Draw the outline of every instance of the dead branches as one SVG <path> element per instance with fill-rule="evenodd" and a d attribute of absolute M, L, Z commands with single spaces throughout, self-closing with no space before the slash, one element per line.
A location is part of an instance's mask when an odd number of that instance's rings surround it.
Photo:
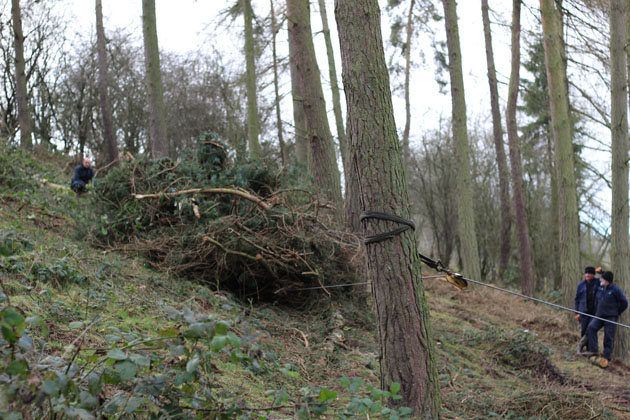
<path fill-rule="evenodd" d="M 238 189 L 222 188 L 195 188 L 191 189 L 168 193 L 146 194 L 130 194 L 135 198 L 139 200 L 149 198 L 172 197 L 183 195 L 202 194 L 230 194 L 239 196 L 253 202 L 262 208 L 262 209 L 267 211 L 271 209 L 271 205 L 260 198 L 246 191 Z"/>
<path fill-rule="evenodd" d="M 247 164 L 228 170 L 214 163 L 225 155 L 219 150 L 206 161 L 187 159 L 175 162 L 163 159 L 126 162 L 111 170 L 101 182 L 94 197 L 100 201 L 93 233 L 95 241 L 145 256 L 154 267 L 182 278 L 202 281 L 222 290 L 228 290 L 241 298 L 277 301 L 299 305 L 310 301 L 313 293 L 333 294 L 326 289 L 331 285 L 354 282 L 358 274 L 356 257 L 361 249 L 357 240 L 347 233 L 330 230 L 327 226 L 329 212 L 322 205 L 318 196 L 305 189 L 280 189 L 286 184 L 293 185 L 294 179 L 283 180 L 268 169 L 255 164 Z"/>

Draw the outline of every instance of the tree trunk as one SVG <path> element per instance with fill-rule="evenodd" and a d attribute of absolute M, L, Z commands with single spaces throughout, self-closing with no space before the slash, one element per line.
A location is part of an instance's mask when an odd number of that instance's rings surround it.
<path fill-rule="evenodd" d="M 282 167 L 285 169 L 288 163 L 287 148 L 284 139 L 281 114 L 280 105 L 279 83 L 278 70 L 278 65 L 276 44 L 277 32 L 278 30 L 276 20 L 273 0 L 270 0 L 272 35 L 272 54 L 273 64 L 274 82 L 275 104 L 277 123 L 278 140 L 280 149 L 280 154 Z"/>
<path fill-rule="evenodd" d="M 626 39 L 627 45 L 630 45 L 630 7 L 626 7 L 626 12 L 625 16 L 626 20 Z M 627 66 L 627 73 L 628 83 L 630 87 L 630 48 L 626 48 Z M 630 95 L 630 89 L 629 87 L 628 91 L 629 97 Z"/>
<path fill-rule="evenodd" d="M 319 5 L 325 42 L 327 53 L 329 71 L 329 75 L 333 102 L 333 110 L 336 124 L 341 158 L 344 171 L 347 171 L 347 143 L 345 129 L 343 121 L 342 112 L 336 67 L 327 14 L 325 0 L 319 0 Z"/>
<path fill-rule="evenodd" d="M 341 48 L 343 79 L 348 110 L 349 158 L 357 173 L 360 202 L 363 210 L 392 213 L 409 218 L 409 207 L 405 173 L 393 113 L 389 80 L 382 44 L 379 7 L 376 0 L 336 0 L 336 15 Z M 440 397 L 435 355 L 429 322 L 429 313 L 421 280 L 421 270 L 413 231 L 408 230 L 394 238 L 368 245 L 368 264 L 378 324 L 380 351 L 381 387 L 387 390 L 394 381 L 401 384 L 401 400 L 391 402 L 395 405 L 411 407 L 414 415 L 424 419 L 440 419 Z M 394 228 L 394 223 L 369 219 L 364 224 L 364 233 L 373 234 Z"/>
<path fill-rule="evenodd" d="M 580 259 L 579 248 L 577 194 L 574 167 L 574 157 L 572 139 L 572 130 L 569 113 L 569 105 L 566 72 L 565 52 L 561 29 L 562 25 L 559 12 L 556 8 L 554 0 L 540 0 L 545 57 L 548 81 L 549 96 L 552 122 L 552 130 L 554 141 L 554 155 L 557 174 L 558 200 L 560 235 L 560 267 L 563 298 L 563 305 L 570 307 L 573 303 L 575 284 L 581 273 L 579 265 Z"/>
<path fill-rule="evenodd" d="M 402 142 L 403 150 L 403 158 L 406 170 L 408 171 L 408 166 L 410 158 L 410 126 L 411 122 L 410 99 L 410 82 L 411 60 L 411 44 L 413 33 L 413 9 L 415 5 L 415 0 L 410 0 L 406 28 L 405 61 L 405 74 L 404 85 L 405 107 L 405 123 Z"/>
<path fill-rule="evenodd" d="M 79 155 L 84 158 L 85 145 L 86 146 L 89 128 L 89 121 L 87 115 L 84 117 L 79 116 L 78 134 L 77 137 L 78 137 Z M 84 112 L 81 109 L 80 113 Z"/>
<path fill-rule="evenodd" d="M 521 277 L 521 289 L 524 295 L 533 296 L 535 289 L 534 278 L 532 273 L 531 248 L 523 192 L 522 168 L 516 118 L 516 113 L 520 76 L 520 26 L 521 0 L 513 0 L 513 8 L 511 32 L 511 55 L 512 59 L 507 108 L 507 124 L 514 204 L 516 219 L 520 261 Z"/>
<path fill-rule="evenodd" d="M 227 137 L 230 144 L 236 152 L 236 160 L 237 164 L 241 164 L 247 160 L 246 134 L 244 134 L 245 131 L 236 115 L 238 115 L 238 111 L 241 107 L 239 98 L 236 99 L 236 103 L 232 103 L 230 92 L 233 88 L 228 82 L 223 82 L 220 86 L 221 97 L 223 101 L 226 111 Z"/>
<path fill-rule="evenodd" d="M 611 220 L 611 262 L 618 284 L 623 290 L 627 290 L 630 285 L 629 245 L 628 238 L 629 227 L 628 190 L 629 186 L 628 175 L 628 159 L 629 155 L 628 138 L 628 117 L 627 113 L 628 101 L 627 56 L 625 49 L 627 39 L 626 30 L 626 19 L 627 7 L 626 0 L 612 0 L 610 14 L 610 51 L 611 73 L 611 120 L 612 142 L 612 197 Z M 627 362 L 630 349 L 630 335 L 626 328 L 617 328 L 613 355 Z M 619 322 L 626 324 L 630 321 L 629 315 L 625 313 L 620 316 Z"/>
<path fill-rule="evenodd" d="M 15 64 L 15 70 L 16 98 L 18 113 L 18 120 L 20 131 L 20 143 L 22 147 L 27 148 L 32 147 L 32 132 L 30 114 L 28 108 L 28 96 L 26 84 L 25 62 L 24 55 L 24 42 L 25 38 L 23 34 L 22 25 L 21 12 L 19 0 L 12 0 L 12 21 L 14 36 Z"/>
<path fill-rule="evenodd" d="M 336 160 L 334 145 L 328 122 L 320 75 L 316 60 L 310 21 L 310 9 L 309 0 L 287 0 L 287 18 L 289 22 L 289 36 L 293 39 L 295 60 L 306 123 L 309 148 L 309 166 L 317 184 L 320 190 L 335 207 L 334 216 L 337 222 L 342 222 L 343 214 L 343 205 L 340 181 L 340 175 Z"/>
<path fill-rule="evenodd" d="M 298 69 L 297 71 L 295 56 L 296 47 L 293 39 L 290 35 L 288 38 L 291 82 L 293 109 L 294 126 L 295 148 L 297 161 L 305 164 L 309 161 L 308 142 L 306 126 L 306 121 L 304 111 L 303 97 L 300 90 Z"/>
<path fill-rule="evenodd" d="M 244 19 L 246 71 L 247 110 L 249 156 L 252 159 L 260 159 L 261 151 L 259 140 L 259 123 L 258 119 L 256 71 L 255 60 L 255 49 L 252 24 L 253 12 L 251 4 L 251 0 L 241 0 L 242 4 Z"/>
<path fill-rule="evenodd" d="M 97 47 L 99 68 L 98 85 L 100 104 L 104 131 L 105 143 L 108 159 L 107 164 L 114 162 L 118 159 L 118 150 L 113 128 L 112 119 L 109 103 L 107 88 L 108 70 L 106 52 L 106 42 L 103 23 L 102 0 L 95 0 L 96 16 Z"/>
<path fill-rule="evenodd" d="M 457 162 L 457 181 L 458 230 L 461 246 L 461 256 L 463 263 L 463 270 L 467 277 L 474 279 L 481 279 L 479 258 L 475 226 L 470 159 L 470 149 L 467 131 L 467 122 L 465 96 L 462 65 L 455 0 L 442 0 L 444 8 L 449 60 L 449 67 L 452 102 L 452 114 L 453 134 L 455 142 L 455 151 Z"/>
<path fill-rule="evenodd" d="M 489 86 L 490 90 L 490 96 L 494 143 L 497 159 L 497 164 L 499 181 L 500 217 L 500 234 L 499 275 L 502 276 L 509 264 L 512 218 L 510 205 L 509 180 L 506 157 L 503 142 L 503 135 L 499 103 L 498 86 L 494 61 L 489 14 L 488 0 L 482 0 L 482 19 L 483 23 Z"/>
<path fill-rule="evenodd" d="M 551 212 L 550 216 L 551 220 L 551 225 L 552 257 L 554 261 L 559 261 L 560 255 L 560 219 L 559 221 L 560 215 L 558 195 L 558 179 L 557 166 L 554 162 L 554 155 L 553 151 L 554 147 L 554 141 L 551 135 L 548 139 L 548 148 L 551 191 Z M 551 274 L 553 282 L 553 289 L 557 291 L 562 290 L 562 277 L 559 270 L 554 270 Z"/>
<path fill-rule="evenodd" d="M 345 172 L 345 183 L 344 216 L 346 229 L 359 237 L 361 236 L 361 227 L 360 216 L 362 208 L 360 193 L 359 174 L 362 172 L 356 160 L 351 160 L 350 148 L 348 143 L 348 156 L 347 166 Z M 353 300 L 357 306 L 367 306 L 368 302 L 369 292 L 368 287 L 356 287 L 350 292 Z M 367 269 L 367 261 L 365 252 L 361 252 L 362 261 L 357 263 L 357 267 L 361 271 L 357 274 L 369 281 L 370 275 Z"/>
<path fill-rule="evenodd" d="M 163 98 L 163 88 L 161 74 L 155 10 L 155 0 L 142 0 L 142 13 L 144 46 L 147 94 L 149 113 L 149 131 L 151 143 L 151 151 L 154 158 L 162 157 L 166 155 L 166 129 L 165 114 Z"/>

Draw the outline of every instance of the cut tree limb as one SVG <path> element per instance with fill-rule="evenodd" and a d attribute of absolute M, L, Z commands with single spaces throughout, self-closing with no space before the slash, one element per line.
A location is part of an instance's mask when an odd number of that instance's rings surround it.
<path fill-rule="evenodd" d="M 253 202 L 265 210 L 270 210 L 272 206 L 260 198 L 246 191 L 236 189 L 222 188 L 196 188 L 194 189 L 185 190 L 169 193 L 147 194 L 132 194 L 133 197 L 137 199 L 167 197 L 171 197 L 183 195 L 196 194 L 230 194 L 239 196 Z"/>
<path fill-rule="evenodd" d="M 68 188 L 66 186 L 50 182 L 44 178 L 38 178 L 38 180 L 42 186 L 46 185 L 52 188 L 59 189 L 64 189 Z"/>

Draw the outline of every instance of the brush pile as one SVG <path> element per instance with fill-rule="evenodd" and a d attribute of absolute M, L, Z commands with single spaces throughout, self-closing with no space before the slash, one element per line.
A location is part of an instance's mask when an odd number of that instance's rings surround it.
<path fill-rule="evenodd" d="M 245 299 L 282 300 L 298 304 L 308 298 L 308 293 L 294 290 L 356 281 L 355 266 L 361 262 L 357 238 L 328 228 L 327 207 L 306 187 L 298 188 L 298 172 L 275 175 L 258 162 L 248 162 L 231 167 L 224 145 L 216 141 L 203 139 L 195 156 L 184 156 L 176 161 L 166 158 L 153 160 L 135 159 L 126 161 L 110 171 L 105 178 L 95 183 L 95 190 L 90 194 L 96 218 L 92 234 L 98 243 L 143 254 L 153 266 L 178 276 L 207 282 L 222 290 L 228 290 Z M 318 289 L 316 293 L 328 293 L 327 289 Z"/>

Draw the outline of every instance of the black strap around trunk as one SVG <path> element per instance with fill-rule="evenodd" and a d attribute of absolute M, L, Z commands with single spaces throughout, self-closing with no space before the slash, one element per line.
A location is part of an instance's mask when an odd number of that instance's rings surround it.
<path fill-rule="evenodd" d="M 412 220 L 403 218 L 399 216 L 382 212 L 362 212 L 360 216 L 360 221 L 371 219 L 390 221 L 405 225 L 391 231 L 365 237 L 364 242 L 366 245 L 376 243 L 393 238 L 409 229 L 415 230 L 415 224 Z"/>

